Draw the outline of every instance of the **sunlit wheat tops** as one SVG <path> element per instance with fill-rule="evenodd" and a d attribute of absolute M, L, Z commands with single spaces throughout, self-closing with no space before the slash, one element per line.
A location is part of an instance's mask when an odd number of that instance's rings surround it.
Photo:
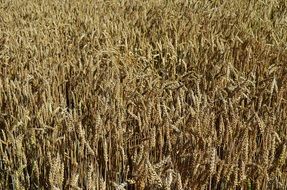
<path fill-rule="evenodd" d="M 287 137 L 287 21 L 287 0 L 238 1 L 206 0 L 197 1 L 177 0 L 108 0 L 57 1 L 31 0 L 17 1 L 1 0 L 0 5 L 0 189 L 27 190 L 49 189 L 60 190 L 172 190 L 287 189 Z"/>

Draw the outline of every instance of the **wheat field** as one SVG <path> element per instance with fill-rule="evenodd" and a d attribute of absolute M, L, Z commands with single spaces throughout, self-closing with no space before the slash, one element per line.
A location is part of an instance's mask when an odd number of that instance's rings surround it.
<path fill-rule="evenodd" d="M 43 189 L 60 190 L 64 189 L 79 190 L 223 190 L 287 189 L 287 0 L 199 0 L 81 0 L 26 0 L 20 1 L 0 0 L 0 189 L 7 190 Z"/>

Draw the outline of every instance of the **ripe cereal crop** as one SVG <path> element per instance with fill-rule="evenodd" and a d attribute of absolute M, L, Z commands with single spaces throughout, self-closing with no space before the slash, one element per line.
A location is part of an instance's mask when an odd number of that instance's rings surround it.
<path fill-rule="evenodd" d="M 0 0 L 0 190 L 36 190 L 40 189 L 67 190 L 215 190 L 244 189 L 248 190 L 287 189 L 287 0 L 243 0 L 237 1 L 225 0 L 84 0 L 80 1 L 72 0 L 26 0 L 20 1 Z"/>

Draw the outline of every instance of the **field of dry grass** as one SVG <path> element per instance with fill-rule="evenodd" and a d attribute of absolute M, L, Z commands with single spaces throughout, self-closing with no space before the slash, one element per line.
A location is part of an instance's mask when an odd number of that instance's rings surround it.
<path fill-rule="evenodd" d="M 242 0 L 238 1 L 224 0 L 82 0 L 26 0 L 22 1 L 0 0 L 0 189 L 22 190 L 27 189 L 116 190 L 174 190 L 287 189 L 287 0 Z"/>

